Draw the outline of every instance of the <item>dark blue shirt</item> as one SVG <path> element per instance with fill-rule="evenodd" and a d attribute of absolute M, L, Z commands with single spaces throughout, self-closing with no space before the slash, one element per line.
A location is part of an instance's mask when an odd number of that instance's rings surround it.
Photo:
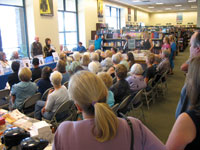
<path fill-rule="evenodd" d="M 37 84 L 38 88 L 38 92 L 42 93 L 41 94 L 42 96 L 44 92 L 48 89 L 52 87 L 52 85 L 50 81 L 51 80 L 46 80 L 42 79 L 38 81 Z"/>
<path fill-rule="evenodd" d="M 83 46 L 78 46 L 77 49 L 77 51 L 82 52 L 86 52 L 86 48 Z"/>

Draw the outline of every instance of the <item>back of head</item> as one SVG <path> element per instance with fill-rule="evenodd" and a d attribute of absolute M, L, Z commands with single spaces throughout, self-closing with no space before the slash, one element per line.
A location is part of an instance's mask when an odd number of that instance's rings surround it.
<path fill-rule="evenodd" d="M 18 78 L 19 76 L 20 81 L 29 82 L 31 80 L 32 74 L 31 70 L 28 68 L 27 67 L 20 69 L 20 70 L 18 74 Z"/>
<path fill-rule="evenodd" d="M 90 51 L 88 52 L 93 52 L 95 47 L 93 46 L 95 45 L 90 45 L 88 49 Z"/>
<path fill-rule="evenodd" d="M 119 55 L 118 54 L 114 54 L 112 57 L 112 60 L 114 64 L 119 64 L 121 60 Z"/>
<path fill-rule="evenodd" d="M 153 64 L 155 59 L 155 55 L 152 53 L 150 53 L 147 57 L 147 59 L 149 64 Z"/>
<path fill-rule="evenodd" d="M 127 68 L 122 64 L 118 64 L 115 69 L 115 73 L 117 77 L 121 80 L 121 79 L 125 79 L 127 76 Z"/>
<path fill-rule="evenodd" d="M 74 70 L 74 73 L 76 73 L 76 72 L 84 70 L 83 67 L 82 68 L 79 64 Z"/>
<path fill-rule="evenodd" d="M 39 59 L 37 58 L 33 58 L 32 62 L 33 66 L 38 66 L 39 64 Z"/>
<path fill-rule="evenodd" d="M 105 56 L 106 58 L 109 57 L 111 58 L 112 56 L 112 52 L 110 50 L 106 50 L 105 52 Z"/>
<path fill-rule="evenodd" d="M 74 61 L 80 61 L 81 55 L 79 52 L 74 52 L 73 55 Z"/>
<path fill-rule="evenodd" d="M 89 66 L 88 65 L 90 62 L 90 57 L 87 55 L 83 55 L 82 59 L 81 60 L 81 65 L 85 66 Z"/>
<path fill-rule="evenodd" d="M 55 72 L 51 73 L 50 78 L 50 80 L 52 84 L 54 87 L 58 87 L 61 86 L 62 76 L 63 75 L 59 72 L 57 71 L 53 71 Z"/>
<path fill-rule="evenodd" d="M 165 58 L 169 58 L 170 54 L 168 50 L 163 50 L 162 54 L 163 54 Z"/>
<path fill-rule="evenodd" d="M 131 68 L 131 73 L 137 75 L 142 75 L 144 71 L 143 70 L 142 66 L 141 65 L 136 63 L 137 64 L 134 64 Z"/>
<path fill-rule="evenodd" d="M 60 52 L 59 59 L 61 60 L 65 62 L 66 62 L 67 58 L 65 53 L 63 51 L 61 54 Z"/>
<path fill-rule="evenodd" d="M 129 52 L 127 53 L 128 61 L 130 61 L 134 62 L 135 60 L 134 61 L 134 56 L 132 52 Z"/>
<path fill-rule="evenodd" d="M 95 74 L 97 74 L 99 69 L 97 64 L 95 62 L 91 62 L 90 64 L 89 62 L 88 69 L 89 71 Z"/>
<path fill-rule="evenodd" d="M 20 63 L 17 61 L 13 61 L 11 65 L 11 67 L 13 71 L 14 72 L 18 72 L 20 67 Z"/>
<path fill-rule="evenodd" d="M 99 54 L 95 52 L 94 51 L 91 55 L 91 60 L 94 61 L 99 61 Z"/>
<path fill-rule="evenodd" d="M 188 98 L 190 101 L 190 109 L 197 109 L 200 105 L 200 98 L 199 100 L 200 94 L 200 80 L 199 76 L 200 72 L 200 56 L 196 56 L 198 57 L 193 57 L 190 62 L 189 68 L 187 76 L 186 83 L 187 87 L 186 88 L 186 92 L 188 96 Z M 199 109 L 198 110 L 199 112 Z"/>
<path fill-rule="evenodd" d="M 159 56 L 155 56 L 154 58 L 154 62 L 155 64 L 159 64 L 161 60 Z"/>
<path fill-rule="evenodd" d="M 112 86 L 113 82 L 113 80 L 110 74 L 106 72 L 100 72 L 99 74 L 98 72 L 98 77 L 100 77 L 103 81 L 108 89 Z"/>
<path fill-rule="evenodd" d="M 42 71 L 41 77 L 46 80 L 49 80 L 50 74 L 52 73 L 52 69 L 49 67 L 47 66 L 43 68 Z"/>
<path fill-rule="evenodd" d="M 116 116 L 109 107 L 106 103 L 108 92 L 106 87 L 102 80 L 94 74 L 86 71 L 80 71 L 72 76 L 69 82 L 69 95 L 81 108 L 86 114 L 92 116 L 94 115 L 94 123 L 93 134 L 99 142 L 104 142 L 108 141 L 112 139 L 116 136 L 117 133 L 118 121 Z"/>
<path fill-rule="evenodd" d="M 66 71 L 66 63 L 64 61 L 60 60 L 59 60 L 56 67 L 57 71 L 59 71 L 61 73 L 65 73 Z"/>

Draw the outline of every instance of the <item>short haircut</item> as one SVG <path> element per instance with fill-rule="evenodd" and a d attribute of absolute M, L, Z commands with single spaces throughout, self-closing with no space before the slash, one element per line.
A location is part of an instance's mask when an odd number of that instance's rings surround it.
<path fill-rule="evenodd" d="M 102 72 L 98 73 L 98 75 L 103 81 L 108 89 L 112 86 L 113 82 L 113 80 L 110 74 L 105 72 Z"/>
<path fill-rule="evenodd" d="M 155 59 L 155 55 L 152 53 L 150 53 L 147 57 L 148 62 L 151 64 L 153 64 Z"/>
<path fill-rule="evenodd" d="M 97 74 L 99 69 L 97 64 L 95 63 L 97 62 L 90 62 L 88 66 L 88 70 L 93 73 L 96 74 Z"/>
<path fill-rule="evenodd" d="M 13 71 L 14 72 L 18 72 L 20 67 L 20 63 L 17 61 L 13 61 L 11 65 L 11 67 Z"/>
<path fill-rule="evenodd" d="M 105 57 L 109 57 L 112 58 L 112 52 L 110 50 L 106 50 L 105 53 Z"/>
<path fill-rule="evenodd" d="M 59 60 L 56 67 L 57 68 L 57 72 L 58 71 L 61 73 L 65 73 L 66 71 L 66 63 L 64 61 L 60 60 Z"/>
<path fill-rule="evenodd" d="M 115 69 L 115 73 L 118 78 L 121 79 L 125 79 L 127 76 L 127 68 L 122 64 L 118 64 Z"/>
<path fill-rule="evenodd" d="M 93 52 L 91 55 L 91 60 L 94 61 L 99 61 L 99 54 L 97 52 Z"/>
<path fill-rule="evenodd" d="M 163 52 L 162 52 L 165 58 L 169 58 L 170 54 L 168 50 L 163 50 Z"/>
<path fill-rule="evenodd" d="M 159 56 L 155 56 L 154 61 L 155 62 L 160 63 L 161 60 Z"/>
<path fill-rule="evenodd" d="M 80 61 L 81 55 L 79 52 L 74 52 L 73 55 L 74 60 L 76 61 Z"/>
<path fill-rule="evenodd" d="M 37 58 L 33 58 L 32 63 L 34 66 L 38 66 L 39 64 L 39 59 Z"/>
<path fill-rule="evenodd" d="M 90 57 L 87 55 L 83 55 L 82 59 L 81 60 L 81 65 L 85 66 L 89 66 L 88 65 L 90 62 Z"/>
<path fill-rule="evenodd" d="M 43 68 L 42 71 L 41 77 L 46 80 L 49 80 L 50 74 L 52 73 L 52 69 L 49 67 L 47 66 Z"/>
<path fill-rule="evenodd" d="M 76 72 L 84 70 L 82 66 L 78 65 L 80 66 L 76 66 L 74 70 L 74 73 L 76 73 Z"/>
<path fill-rule="evenodd" d="M 121 60 L 119 55 L 118 54 L 114 54 L 112 57 L 112 60 L 114 64 L 119 64 Z"/>
<path fill-rule="evenodd" d="M 64 61 L 65 63 L 67 59 L 66 56 L 66 55 L 63 51 L 61 54 L 60 52 L 59 59 Z"/>
<path fill-rule="evenodd" d="M 142 75 L 144 71 L 143 70 L 142 66 L 141 65 L 136 63 L 137 64 L 135 64 L 131 67 L 131 71 L 129 71 L 133 74 L 138 75 Z"/>
<path fill-rule="evenodd" d="M 32 74 L 31 70 L 29 68 L 25 67 L 23 68 L 19 71 L 18 76 L 21 82 L 22 81 L 27 82 L 31 80 Z"/>
<path fill-rule="evenodd" d="M 61 84 L 62 78 L 62 74 L 60 72 L 56 71 L 55 70 L 52 74 L 51 72 L 50 79 L 50 80 L 53 86 L 60 86 Z"/>

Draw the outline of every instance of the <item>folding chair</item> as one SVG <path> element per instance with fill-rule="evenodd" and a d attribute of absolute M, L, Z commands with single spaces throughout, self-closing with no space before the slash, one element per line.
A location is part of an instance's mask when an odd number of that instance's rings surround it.
<path fill-rule="evenodd" d="M 117 104 L 116 104 L 113 106 L 112 106 L 111 110 L 112 109 L 115 114 L 117 113 L 119 106 L 118 102 Z"/>
<path fill-rule="evenodd" d="M 67 81 L 63 84 L 68 90 L 68 85 L 69 81 Z"/>
<path fill-rule="evenodd" d="M 8 109 L 9 104 L 9 100 L 10 96 L 9 97 L 10 91 L 9 89 L 2 89 L 4 90 L 0 90 L 0 108 L 4 108 Z"/>
<path fill-rule="evenodd" d="M 53 127 L 57 128 L 63 121 L 67 121 L 67 120 L 71 121 L 75 121 L 77 117 L 77 111 L 73 101 L 69 100 L 60 105 L 56 111 L 53 115 L 51 120 L 50 121 L 43 118 L 43 120 L 44 120 L 50 123 L 50 125 L 51 123 Z"/>
<path fill-rule="evenodd" d="M 41 99 L 41 94 L 39 93 L 37 93 L 32 96 L 28 98 L 24 101 L 22 109 L 20 111 L 30 117 L 33 117 L 34 115 L 35 105 L 37 101 Z"/>
<path fill-rule="evenodd" d="M 133 112 L 133 113 L 139 110 L 142 110 L 139 112 L 141 112 L 138 118 L 141 118 L 142 117 L 145 122 L 145 118 L 143 108 L 143 103 L 142 99 L 143 89 L 139 91 L 133 98 L 130 103 L 131 107 L 131 109 Z"/>
<path fill-rule="evenodd" d="M 53 89 L 53 87 L 52 87 L 48 89 L 43 93 L 43 94 L 41 98 L 41 100 L 46 101 L 48 94 L 49 90 Z"/>
<path fill-rule="evenodd" d="M 39 80 L 43 79 L 41 78 L 37 78 L 39 79 L 34 80 L 34 84 L 35 82 L 37 84 Z"/>
<path fill-rule="evenodd" d="M 149 110 L 149 105 L 152 100 L 154 103 L 155 99 L 155 94 L 152 86 L 153 80 L 154 79 L 150 79 L 148 82 L 147 86 L 148 87 L 143 90 L 143 94 L 145 98 L 145 101 L 147 105 L 147 106 Z"/>
<path fill-rule="evenodd" d="M 120 112 L 124 114 L 126 114 L 128 112 L 127 107 L 130 102 L 130 99 L 131 95 L 127 96 L 119 105 L 117 113 L 118 112 L 119 113 Z"/>
<path fill-rule="evenodd" d="M 157 90 L 158 94 L 160 91 L 164 97 L 165 96 L 167 89 L 167 76 L 166 78 L 168 71 L 167 69 L 167 71 L 163 73 L 157 83 Z"/>

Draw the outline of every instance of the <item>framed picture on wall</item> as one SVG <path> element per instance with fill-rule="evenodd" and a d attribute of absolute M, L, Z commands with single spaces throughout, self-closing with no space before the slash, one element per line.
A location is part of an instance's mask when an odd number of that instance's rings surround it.
<path fill-rule="evenodd" d="M 40 15 L 43 16 L 53 16 L 54 15 L 53 12 L 53 0 L 40 0 Z"/>
<path fill-rule="evenodd" d="M 103 18 L 103 0 L 97 0 L 97 8 L 98 18 Z"/>

